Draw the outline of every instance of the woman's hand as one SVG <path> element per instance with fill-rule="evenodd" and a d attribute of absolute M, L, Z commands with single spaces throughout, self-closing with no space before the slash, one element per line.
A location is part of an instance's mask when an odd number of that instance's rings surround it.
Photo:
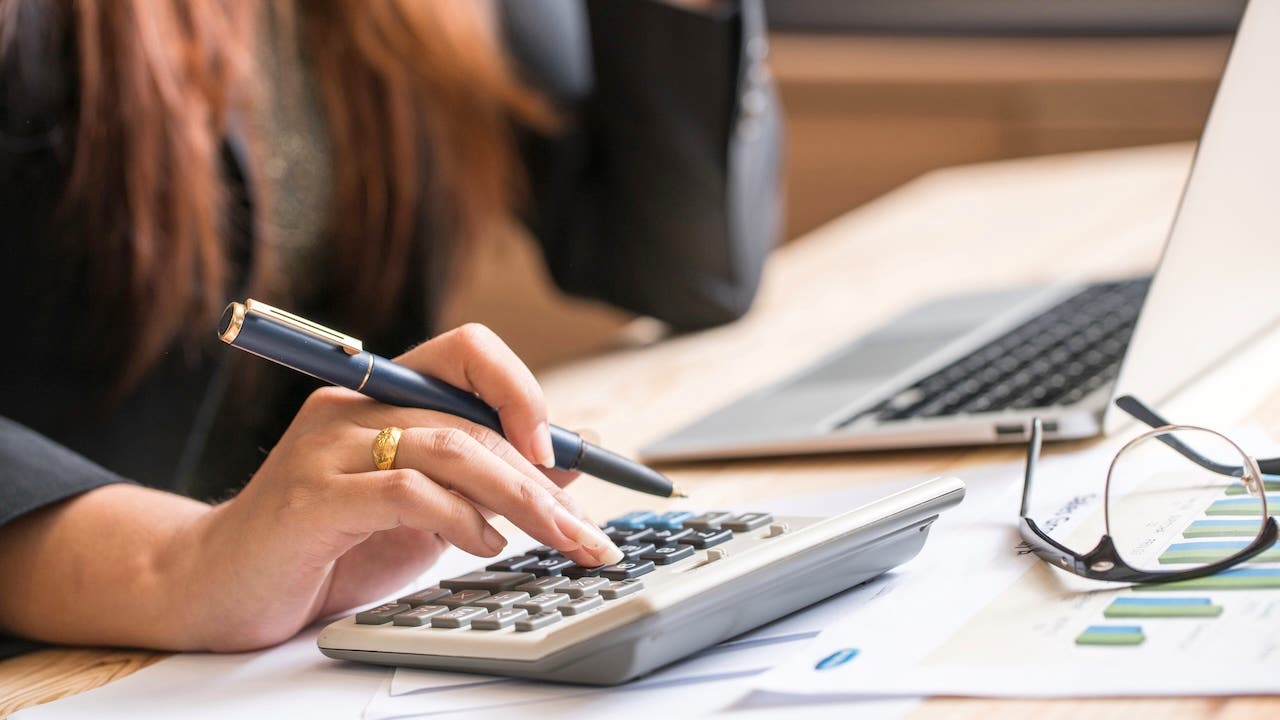
<path fill-rule="evenodd" d="M 600 530 L 584 518 L 561 487 L 533 464 L 551 458 L 544 399 L 531 373 L 495 335 L 474 324 L 440 336 L 397 358 L 398 362 L 474 392 L 499 411 L 506 437 L 447 414 L 381 405 L 349 390 L 327 388 L 314 392 L 242 493 L 215 508 L 169 493 L 124 484 L 101 487 L 0 526 L 0 577 L 21 578 L 0 596 L 0 631 L 59 643 L 128 645 L 178 650 L 244 651 L 283 641 L 316 618 L 339 612 L 395 591 L 427 568 L 450 542 L 476 555 L 494 556 L 506 543 L 487 518 L 502 514 L 527 533 L 584 566 L 617 562 L 622 554 Z M 376 471 L 371 452 L 378 431 L 392 425 L 404 428 L 392 470 Z M 550 472 L 562 485 L 572 479 L 570 473 Z"/>
<path fill-rule="evenodd" d="M 344 610 L 398 589 L 429 566 L 449 542 L 475 555 L 495 556 L 507 542 L 487 520 L 489 513 L 503 515 L 530 535 L 584 566 L 617 562 L 622 556 L 612 542 L 577 509 L 569 495 L 533 464 L 554 465 L 544 399 L 532 374 L 497 336 L 480 325 L 467 325 L 438 337 L 395 359 L 399 363 L 473 392 L 499 411 L 506 436 L 442 412 L 384 406 L 348 389 L 323 388 L 312 395 L 246 488 L 234 499 L 214 509 L 194 530 L 193 546 L 202 548 L 209 574 L 199 595 L 209 614 L 198 622 L 213 631 L 203 643 L 215 651 L 255 647 L 285 639 L 316 617 Z M 376 434 L 387 425 L 404 428 L 392 470 L 376 471 L 370 454 Z"/>

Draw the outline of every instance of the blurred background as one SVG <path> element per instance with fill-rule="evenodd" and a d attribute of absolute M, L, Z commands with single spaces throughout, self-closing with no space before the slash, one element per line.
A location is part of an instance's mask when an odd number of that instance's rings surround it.
<path fill-rule="evenodd" d="M 781 94 L 787 125 L 787 218 L 783 241 L 803 241 L 803 234 L 937 167 L 1024 156 L 1196 140 L 1207 114 L 1244 0 L 766 0 L 771 30 L 770 65 Z M 450 325 L 476 320 L 492 326 L 537 371 L 587 353 L 650 336 L 658 330 L 614 310 L 563 297 L 553 288 L 530 241 L 513 230 L 476 249 L 446 318 Z"/>

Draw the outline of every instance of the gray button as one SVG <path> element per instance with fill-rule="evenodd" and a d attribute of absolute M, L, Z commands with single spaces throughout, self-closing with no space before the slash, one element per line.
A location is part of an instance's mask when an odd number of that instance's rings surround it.
<path fill-rule="evenodd" d="M 431 604 L 438 600 L 451 594 L 450 590 L 444 589 L 437 586 L 431 586 L 401 598 L 396 601 L 399 603 L 408 604 L 412 606 L 417 606 Z"/>
<path fill-rule="evenodd" d="M 702 530 L 696 531 L 690 536 L 681 540 L 682 544 L 690 545 L 696 548 L 702 548 L 711 547 L 729 541 L 733 538 L 732 532 L 727 530 Z"/>
<path fill-rule="evenodd" d="M 522 620 L 518 620 L 515 624 L 516 631 L 521 632 L 528 632 L 542 628 L 560 621 L 561 615 L 556 611 L 529 616 Z"/>
<path fill-rule="evenodd" d="M 533 575 L 527 572 L 479 571 L 446 580 L 440 581 L 440 587 L 452 590 L 461 590 L 476 589 L 494 592 L 508 589 L 532 579 Z"/>
<path fill-rule="evenodd" d="M 393 619 L 393 624 L 401 626 L 421 626 L 429 624 L 431 618 L 449 611 L 448 607 L 440 605 L 422 605 L 398 614 Z"/>
<path fill-rule="evenodd" d="M 513 624 L 517 621 L 528 617 L 527 611 L 520 608 L 504 608 L 495 611 L 481 618 L 472 621 L 472 628 L 478 630 L 497 630 Z"/>
<path fill-rule="evenodd" d="M 766 108 L 768 103 L 768 99 L 764 91 L 760 89 L 751 89 L 742 96 L 741 102 L 742 112 L 745 117 L 752 118 L 759 116 Z"/>
<path fill-rule="evenodd" d="M 601 572 L 602 577 L 615 581 L 633 578 L 654 571 L 656 563 L 646 560 L 629 560 L 606 567 Z"/>
<path fill-rule="evenodd" d="M 445 605 L 451 608 L 456 608 L 461 606 L 470 604 L 489 596 L 490 592 L 483 590 L 464 590 L 438 600 L 435 603 Z"/>
<path fill-rule="evenodd" d="M 634 558 L 644 553 L 652 551 L 655 547 L 654 543 L 647 542 L 643 543 L 639 543 L 619 545 L 618 548 L 627 558 Z"/>
<path fill-rule="evenodd" d="M 519 602 L 529 599 L 529 593 L 520 591 L 504 591 L 469 604 L 478 607 L 482 607 L 494 611 L 510 607 Z"/>
<path fill-rule="evenodd" d="M 694 554 L 693 548 L 685 544 L 677 544 L 658 548 L 653 551 L 640 556 L 641 560 L 651 561 L 659 565 L 665 565 L 670 564 L 691 556 Z M 688 535 L 692 535 L 692 530 Z"/>
<path fill-rule="evenodd" d="M 583 596 L 596 594 L 600 588 L 608 585 L 609 581 L 600 577 L 587 577 L 575 580 L 559 587 L 555 588 L 555 593 L 562 593 L 574 598 L 578 598 Z"/>
<path fill-rule="evenodd" d="M 387 603 L 356 614 L 356 624 L 378 625 L 388 623 L 396 614 L 410 609 L 409 604 L 395 603 Z"/>
<path fill-rule="evenodd" d="M 441 628 L 458 628 L 465 627 L 475 620 L 488 614 L 487 609 L 476 607 L 461 607 L 436 616 L 431 619 L 431 626 Z"/>
<path fill-rule="evenodd" d="M 762 35 L 757 35 L 748 40 L 745 47 L 745 52 L 748 58 L 752 60 L 759 61 L 765 59 L 768 53 L 768 45 L 766 40 Z"/>
<path fill-rule="evenodd" d="M 612 600 L 627 596 L 638 592 L 644 588 L 643 583 L 637 580 L 612 581 L 607 587 L 600 589 L 600 595 L 607 600 Z"/>
<path fill-rule="evenodd" d="M 568 583 L 571 579 L 561 576 L 548 576 L 531 581 L 518 586 L 514 589 L 521 591 L 527 592 L 531 595 L 537 595 L 541 593 L 550 593 L 555 588 Z"/>
<path fill-rule="evenodd" d="M 684 522 L 684 527 L 696 530 L 716 530 L 720 529 L 722 523 L 733 518 L 733 513 L 721 511 L 714 511 L 705 513 L 695 518 Z"/>
<path fill-rule="evenodd" d="M 595 595 L 587 595 L 574 599 L 558 608 L 561 613 L 565 615 L 577 615 L 602 606 L 605 601 L 597 594 Z"/>
<path fill-rule="evenodd" d="M 548 612 L 554 612 L 556 608 L 570 600 L 570 597 L 566 594 L 551 592 L 538 595 L 516 604 L 515 607 L 524 609 L 531 613 Z"/>
<path fill-rule="evenodd" d="M 773 521 L 773 516 L 768 513 L 755 512 L 742 514 L 729 521 L 722 523 L 722 527 L 730 530 L 734 532 L 741 532 L 753 530 L 763 526 Z"/>

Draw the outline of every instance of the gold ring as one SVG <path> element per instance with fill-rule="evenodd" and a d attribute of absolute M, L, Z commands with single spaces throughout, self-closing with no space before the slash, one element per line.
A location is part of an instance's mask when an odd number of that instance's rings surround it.
<path fill-rule="evenodd" d="M 395 426 L 390 426 L 381 430 L 375 438 L 372 448 L 372 454 L 375 466 L 379 470 L 388 470 L 393 466 L 403 429 Z"/>

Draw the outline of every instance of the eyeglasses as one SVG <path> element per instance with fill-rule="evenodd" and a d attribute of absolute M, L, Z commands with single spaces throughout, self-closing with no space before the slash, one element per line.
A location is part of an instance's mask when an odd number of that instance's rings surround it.
<path fill-rule="evenodd" d="M 1095 547 L 1083 555 L 1055 541 L 1027 515 L 1035 467 L 1040 453 L 1042 429 L 1039 419 L 1033 420 L 1024 478 L 1020 533 L 1030 552 L 1060 569 L 1091 579 L 1130 583 L 1163 582 L 1209 576 L 1271 550 L 1277 541 L 1277 522 L 1267 509 L 1267 490 L 1280 490 L 1280 458 L 1256 460 L 1229 439 L 1216 431 L 1196 426 L 1171 424 L 1131 395 L 1116 399 L 1117 407 L 1152 428 L 1122 446 L 1109 465 L 1104 493 L 1104 533 Z M 1167 544 L 1163 539 L 1171 532 L 1180 533 L 1183 541 Z"/>

